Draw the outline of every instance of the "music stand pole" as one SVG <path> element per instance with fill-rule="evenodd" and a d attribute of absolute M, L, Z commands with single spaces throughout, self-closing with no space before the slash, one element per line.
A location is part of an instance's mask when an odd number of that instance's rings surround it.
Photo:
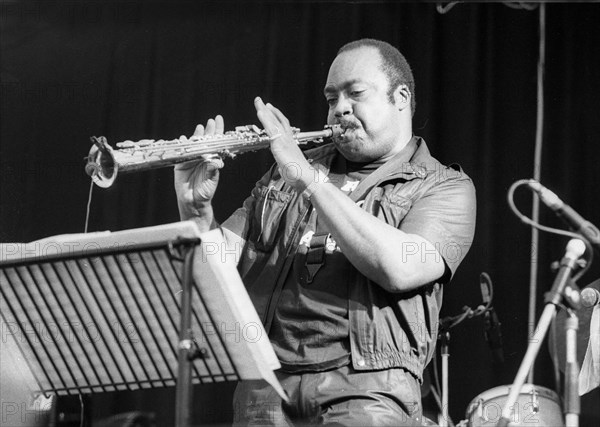
<path fill-rule="evenodd" d="M 195 348 L 191 326 L 191 306 L 193 279 L 193 266 L 194 246 L 186 246 L 185 250 L 182 281 L 181 306 L 181 312 L 178 351 L 178 374 L 176 386 L 176 412 L 175 427 L 187 427 L 190 425 L 191 413 L 191 404 L 193 392 L 191 374 Z"/>
<path fill-rule="evenodd" d="M 566 292 L 577 291 L 568 285 L 572 273 L 576 266 L 577 260 L 582 256 L 585 251 L 585 245 L 580 239 L 573 239 L 568 242 L 565 255 L 561 261 L 559 270 L 553 284 L 552 288 L 548 294 L 546 300 L 546 304 L 535 331 L 539 331 L 535 339 L 530 339 L 527 350 L 510 390 L 508 397 L 503 407 L 501 417 L 497 424 L 497 427 L 507 427 L 511 421 L 511 413 L 521 391 L 521 389 L 529 373 L 556 312 L 558 306 L 565 298 L 570 299 Z M 568 418 L 572 420 L 572 414 L 568 414 Z M 577 426 L 579 422 L 576 422 L 573 427 Z"/>

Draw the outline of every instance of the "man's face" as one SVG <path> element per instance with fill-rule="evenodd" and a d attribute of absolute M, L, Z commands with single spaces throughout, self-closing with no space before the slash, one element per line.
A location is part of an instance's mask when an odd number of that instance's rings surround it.
<path fill-rule="evenodd" d="M 357 162 L 365 162 L 372 161 L 395 154 L 398 144 L 406 141 L 399 141 L 401 125 L 400 112 L 396 105 L 390 102 L 388 95 L 389 83 L 387 77 L 380 69 L 381 57 L 376 48 L 364 47 L 345 52 L 337 56 L 331 65 L 324 91 L 329 107 L 327 124 L 341 124 L 346 130 L 342 137 L 334 138 L 334 144 L 346 159 Z"/>

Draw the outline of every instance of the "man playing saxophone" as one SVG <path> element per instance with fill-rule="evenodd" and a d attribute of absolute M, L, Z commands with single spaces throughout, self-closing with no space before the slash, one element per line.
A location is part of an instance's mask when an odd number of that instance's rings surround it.
<path fill-rule="evenodd" d="M 228 241 L 241 247 L 239 271 L 283 368 L 276 375 L 290 397 L 290 404 L 282 407 L 281 400 L 269 385 L 258 381 L 240 382 L 234 396 L 234 424 L 291 425 L 295 423 L 355 425 L 421 425 L 420 388 L 423 370 L 433 355 L 443 286 L 447 284 L 470 248 L 475 226 L 475 189 L 469 177 L 457 166 L 445 167 L 431 156 L 424 140 L 412 133 L 412 118 L 415 108 L 415 86 L 411 69 L 399 50 L 386 43 L 366 38 L 342 46 L 330 67 L 323 92 L 329 107 L 327 124 L 340 124 L 344 132 L 331 143 L 303 153 L 294 141 L 289 121 L 279 109 L 257 97 L 254 101 L 257 116 L 271 140 L 270 148 L 277 163 L 259 181 L 241 208 L 221 225 L 215 220 L 211 202 L 216 190 L 222 161 L 218 158 L 175 166 L 175 186 L 182 220 L 194 219 L 203 231 L 220 227 Z M 223 118 L 219 116 L 196 128 L 195 135 L 210 135 L 224 132 Z"/>

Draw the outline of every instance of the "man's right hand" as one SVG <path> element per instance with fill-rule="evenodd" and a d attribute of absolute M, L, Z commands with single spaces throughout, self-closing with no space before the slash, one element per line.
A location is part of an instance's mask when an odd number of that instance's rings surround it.
<path fill-rule="evenodd" d="M 212 214 L 211 201 L 215 194 L 219 178 L 219 169 L 223 167 L 223 162 L 221 158 L 215 155 L 207 155 L 201 160 L 177 164 L 174 169 L 174 182 L 181 219 L 185 220 Z M 193 136 L 202 136 L 207 135 L 222 134 L 224 130 L 224 122 L 222 116 L 218 115 L 213 119 L 209 119 L 205 127 L 202 125 L 198 125 L 195 130 Z M 212 222 L 214 218 L 205 218 L 208 222 Z"/>

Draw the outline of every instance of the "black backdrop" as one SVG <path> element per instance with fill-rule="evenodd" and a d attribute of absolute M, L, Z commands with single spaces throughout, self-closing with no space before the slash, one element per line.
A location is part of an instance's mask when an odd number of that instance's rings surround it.
<path fill-rule="evenodd" d="M 462 419 L 468 402 L 485 389 L 512 382 L 527 345 L 527 306 L 531 231 L 511 214 L 505 199 L 508 188 L 515 180 L 532 176 L 536 109 L 536 74 L 538 43 L 538 11 L 518 10 L 502 4 L 458 4 L 446 14 L 439 14 L 434 3 L 198 2 L 1 2 L 1 65 L 0 242 L 35 240 L 53 234 L 83 232 L 89 182 L 82 165 L 93 135 L 105 135 L 109 141 L 189 135 L 197 124 L 216 114 L 224 114 L 227 128 L 257 122 L 251 101 L 257 94 L 281 108 L 294 125 L 308 131 L 322 128 L 327 108 L 321 93 L 330 61 L 343 43 L 361 37 L 381 38 L 395 45 L 406 55 L 415 72 L 417 107 L 414 123 L 415 133 L 425 138 L 436 157 L 445 163 L 459 162 L 475 181 L 478 197 L 478 224 L 473 248 L 445 294 L 444 315 L 455 314 L 465 305 L 476 307 L 481 301 L 478 279 L 481 270 L 490 273 L 496 288 L 495 306 L 503 324 L 505 365 L 492 365 L 481 322 L 473 319 L 453 330 L 451 343 L 450 410 L 455 420 Z M 542 182 L 563 197 L 585 217 L 600 224 L 598 205 L 600 120 L 599 4 L 547 4 L 546 90 Z M 111 190 L 94 189 L 89 230 L 117 230 L 178 221 L 170 169 L 121 177 Z M 214 208 L 222 220 L 237 207 L 272 159 L 266 150 L 227 161 Z M 168 390 L 95 397 L 91 405 L 95 418 L 134 408 L 156 412 L 160 424 L 169 423 L 173 396 Z M 195 417 L 198 422 L 228 421 L 232 385 L 197 387 Z M 562 256 L 566 239 L 542 234 L 539 247 L 539 302 L 552 281 L 549 264 Z M 550 359 L 545 346 L 536 367 L 535 383 L 553 388 Z M 596 423 L 599 418 L 598 390 L 584 398 L 584 415 Z M 523 190 L 516 199 L 525 212 L 529 212 L 530 196 Z M 563 226 L 543 207 L 540 218 L 547 224 Z M 598 264 L 581 280 L 583 285 L 598 277 Z"/>

